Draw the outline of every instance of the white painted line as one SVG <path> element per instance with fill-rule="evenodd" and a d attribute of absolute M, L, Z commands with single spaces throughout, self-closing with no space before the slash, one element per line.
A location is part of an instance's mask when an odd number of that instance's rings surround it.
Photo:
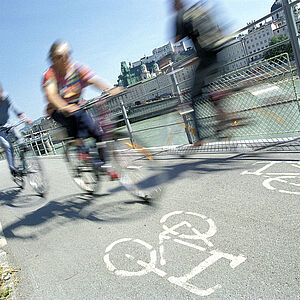
<path fill-rule="evenodd" d="M 148 273 L 153 272 L 161 277 L 165 277 L 167 274 L 167 273 L 157 268 L 156 268 L 154 264 L 149 264 L 144 262 L 140 260 L 138 260 L 137 263 L 142 266 L 146 269 Z"/>
<path fill-rule="evenodd" d="M 7 242 L 5 237 L 4 236 L 1 223 L 0 224 L 0 248 L 5 247 L 3 246 L 7 245 Z"/>
<path fill-rule="evenodd" d="M 174 242 L 176 242 L 183 245 L 196 249 L 201 251 L 205 251 L 207 249 L 200 246 L 196 245 L 195 245 L 191 243 L 182 241 L 183 240 L 175 239 L 174 238 Z"/>
<path fill-rule="evenodd" d="M 290 183 L 286 180 L 284 179 L 293 179 L 297 177 L 295 176 L 280 176 L 273 178 L 269 178 L 263 181 L 263 186 L 268 189 L 271 190 L 276 190 L 276 188 L 271 185 L 271 182 L 275 181 L 287 184 L 298 187 L 300 185 L 295 183 Z M 279 192 L 289 194 L 293 194 L 300 195 L 300 192 L 292 191 L 283 190 L 279 190 Z"/>

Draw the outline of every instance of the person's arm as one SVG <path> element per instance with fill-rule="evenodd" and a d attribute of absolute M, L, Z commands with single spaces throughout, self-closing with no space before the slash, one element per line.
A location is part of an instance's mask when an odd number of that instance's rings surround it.
<path fill-rule="evenodd" d="M 51 105 L 52 105 L 58 110 L 62 111 L 62 112 L 67 114 L 71 114 L 79 109 L 79 107 L 75 104 L 69 104 L 61 98 L 58 92 L 57 86 L 55 82 L 53 81 L 43 87 L 45 94 L 46 98 Z"/>
<path fill-rule="evenodd" d="M 100 89 L 101 90 L 106 92 L 110 95 L 112 96 L 120 93 L 123 91 L 123 87 L 112 87 L 112 85 L 107 81 L 95 75 L 96 76 L 94 76 L 87 80 L 87 82 L 89 85 L 93 85 Z"/>
<path fill-rule="evenodd" d="M 15 113 L 18 118 L 19 118 L 24 122 L 30 124 L 32 123 L 32 121 L 26 117 L 26 116 L 20 109 L 16 107 L 14 103 L 8 98 L 9 102 L 9 106 L 11 110 Z"/>
<path fill-rule="evenodd" d="M 18 113 L 18 117 L 24 122 L 30 125 L 31 123 L 32 125 L 33 121 L 27 118 L 25 114 L 23 113 L 19 114 Z"/>

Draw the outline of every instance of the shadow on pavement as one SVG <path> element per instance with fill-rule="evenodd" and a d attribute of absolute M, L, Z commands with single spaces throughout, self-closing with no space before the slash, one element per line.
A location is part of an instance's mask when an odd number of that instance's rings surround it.
<path fill-rule="evenodd" d="M 11 206 L 13 201 L 19 196 L 22 190 L 19 188 L 8 188 L 6 189 L 0 190 L 0 206 L 6 205 Z"/>
<path fill-rule="evenodd" d="M 57 227 L 75 220 L 88 220 L 94 222 L 124 222 L 139 218 L 145 218 L 150 212 L 155 210 L 155 208 L 147 202 L 140 200 L 112 201 L 105 203 L 99 203 L 100 198 L 107 196 L 105 195 L 95 195 L 78 194 L 65 197 L 58 198 L 51 201 L 42 207 L 25 215 L 14 222 L 4 227 L 3 231 L 5 238 L 33 239 L 38 238 L 38 236 L 56 229 Z M 17 233 L 18 231 L 23 232 L 28 232 L 29 227 L 31 231 L 29 234 Z"/>
<path fill-rule="evenodd" d="M 181 176 L 184 176 L 184 173 L 189 172 L 189 177 L 191 173 L 202 175 L 213 173 L 228 171 L 239 170 L 244 168 L 244 165 L 239 165 L 239 162 L 252 161 L 254 160 L 257 161 L 261 160 L 266 161 L 291 161 L 291 159 L 286 159 L 270 157 L 270 153 L 261 153 L 258 152 L 254 153 L 248 153 L 232 154 L 227 157 L 215 158 L 204 158 L 199 155 L 198 157 L 191 157 L 187 156 L 182 158 L 177 158 L 173 159 L 167 158 L 166 161 L 170 160 L 171 161 L 176 162 L 164 167 L 164 171 L 166 175 L 161 177 L 165 178 L 165 182 L 171 181 Z M 295 161 L 299 161 L 299 159 L 294 159 Z M 203 152 L 202 156 L 206 154 Z M 189 160 L 186 162 L 184 161 Z"/>
<path fill-rule="evenodd" d="M 174 180 L 184 176 L 191 176 L 191 174 L 203 175 L 213 173 L 243 169 L 245 166 L 239 165 L 239 161 L 263 160 L 268 161 L 278 160 L 266 156 L 266 153 L 261 153 L 257 152 L 249 154 L 248 153 L 232 154 L 227 154 L 230 156 L 218 158 L 203 158 L 203 155 L 207 155 L 207 153 L 202 153 L 195 156 L 188 155 L 179 158 L 173 154 L 158 157 L 157 159 L 160 163 L 160 167 L 157 167 L 157 174 L 144 179 L 143 185 L 147 187 L 158 184 L 162 186 L 173 181 Z M 114 193 L 126 189 L 121 185 L 112 189 L 108 192 Z M 217 153 L 221 155 L 225 153 Z M 284 159 L 277 159 L 282 161 Z"/>
<path fill-rule="evenodd" d="M 8 188 L 6 189 L 0 190 L 0 206 L 4 206 L 5 205 L 10 207 L 19 208 L 30 207 L 38 205 L 43 205 L 41 204 L 45 203 L 45 199 L 41 198 L 39 195 L 35 194 L 24 194 L 22 189 L 20 188 Z"/>

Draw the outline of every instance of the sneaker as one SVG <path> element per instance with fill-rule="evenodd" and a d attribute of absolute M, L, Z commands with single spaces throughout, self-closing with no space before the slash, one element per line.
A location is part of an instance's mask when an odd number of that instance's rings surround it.
<path fill-rule="evenodd" d="M 22 175 L 20 171 L 13 169 L 10 170 L 12 176 L 14 177 L 21 176 Z"/>
<path fill-rule="evenodd" d="M 114 170 L 107 169 L 107 173 L 111 180 L 115 180 L 119 178 L 120 177 L 118 173 Z"/>

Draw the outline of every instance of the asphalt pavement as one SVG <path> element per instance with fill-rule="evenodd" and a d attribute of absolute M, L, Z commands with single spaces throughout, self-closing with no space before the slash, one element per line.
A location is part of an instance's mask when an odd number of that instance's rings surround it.
<path fill-rule="evenodd" d="M 64 160 L 59 158 L 43 158 L 42 162 L 46 173 L 49 189 L 46 198 L 38 197 L 28 184 L 24 190 L 18 189 L 9 176 L 6 161 L 0 161 L 0 225 L 0 248 L 7 253 L 9 264 L 19 268 L 20 282 L 16 288 L 16 299 L 52 300 L 83 299 L 148 299 L 300 299 L 300 268 L 299 264 L 300 240 L 300 151 L 270 151 L 241 155 L 234 153 L 198 153 L 184 157 L 166 155 L 159 157 L 161 178 L 165 190 L 160 200 L 150 203 L 135 198 L 121 187 L 118 181 L 110 181 L 104 178 L 96 195 L 85 195 L 71 180 Z"/>

